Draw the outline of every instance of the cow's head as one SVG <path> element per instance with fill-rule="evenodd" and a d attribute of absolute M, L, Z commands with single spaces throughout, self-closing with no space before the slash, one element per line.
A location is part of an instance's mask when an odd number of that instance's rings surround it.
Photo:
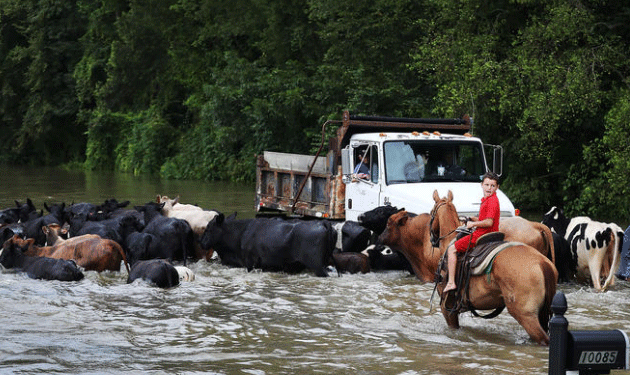
<path fill-rule="evenodd" d="M 138 232 L 133 232 L 127 236 L 127 242 L 128 252 L 127 256 L 128 262 L 131 265 L 135 264 L 138 260 L 147 259 L 149 258 L 149 248 L 153 240 L 153 236 L 151 234 Z"/>
<path fill-rule="evenodd" d="M 553 231 L 559 234 L 564 237 L 566 233 L 566 230 L 570 221 L 564 214 L 563 210 L 555 206 L 554 205 L 543 217 L 542 224 L 546 225 Z"/>
<path fill-rule="evenodd" d="M 378 234 L 382 233 L 387 225 L 388 220 L 392 215 L 396 213 L 404 210 L 404 208 L 400 209 L 392 206 L 384 205 L 386 206 L 380 206 L 359 215 L 358 220 L 360 225 Z"/>
<path fill-rule="evenodd" d="M 18 264 L 23 257 L 23 251 L 21 245 L 23 241 L 18 235 L 14 235 L 13 237 L 4 242 L 2 247 L 0 250 L 0 263 L 3 267 L 8 268 L 12 268 Z"/>
<path fill-rule="evenodd" d="M 392 215 L 391 215 L 387 221 L 387 225 L 385 229 L 378 238 L 378 243 L 382 244 L 387 245 L 393 248 L 396 248 L 400 246 L 401 238 L 401 230 L 407 223 L 409 216 L 406 211 L 400 211 Z"/>
<path fill-rule="evenodd" d="M 208 250 L 212 249 L 220 238 L 223 232 L 223 225 L 225 221 L 225 215 L 219 212 L 207 225 L 200 239 L 200 245 L 204 250 Z"/>

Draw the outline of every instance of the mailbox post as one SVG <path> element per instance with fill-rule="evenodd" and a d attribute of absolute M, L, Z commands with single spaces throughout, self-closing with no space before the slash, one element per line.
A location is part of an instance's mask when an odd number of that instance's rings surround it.
<path fill-rule="evenodd" d="M 549 375 L 566 375 L 566 370 L 577 371 L 581 374 L 609 374 L 611 369 L 628 369 L 630 362 L 630 346 L 627 335 L 620 330 L 600 331 L 568 331 L 568 322 L 564 315 L 567 309 L 566 298 L 562 292 L 558 292 L 554 297 L 551 308 L 554 314 L 549 323 L 550 340 L 549 357 Z"/>

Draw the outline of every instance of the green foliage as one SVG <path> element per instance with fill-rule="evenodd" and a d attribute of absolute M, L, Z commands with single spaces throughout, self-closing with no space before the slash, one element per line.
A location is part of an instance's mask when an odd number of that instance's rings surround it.
<path fill-rule="evenodd" d="M 157 174 L 171 152 L 173 141 L 179 138 L 178 134 L 154 109 L 150 109 L 141 113 L 126 116 L 126 121 L 129 125 L 122 134 L 115 150 L 116 158 L 116 165 L 119 170 L 136 174 Z"/>
<path fill-rule="evenodd" d="M 321 126 L 327 119 L 338 119 L 345 108 L 355 114 L 421 117 L 458 117 L 466 113 L 475 117 L 473 132 L 489 143 L 502 144 L 505 150 L 505 174 L 502 186 L 520 209 L 545 210 L 551 205 L 563 205 L 570 214 L 608 215 L 630 220 L 627 184 L 628 156 L 628 78 L 630 74 L 630 6 L 614 0 L 545 1 L 541 0 L 369 0 L 231 0 L 169 0 L 160 2 L 141 0 L 62 1 L 4 0 L 0 4 L 0 122 L 4 141 L 0 146 L 0 162 L 57 164 L 75 162 L 89 169 L 115 169 L 137 173 L 158 173 L 167 178 L 254 180 L 255 156 L 265 150 L 304 153 L 317 151 L 321 140 Z M 334 134 L 336 126 L 327 127 L 327 135 Z"/>
<path fill-rule="evenodd" d="M 115 151 L 122 135 L 122 130 L 130 128 L 133 122 L 124 115 L 119 113 L 103 112 L 94 112 L 88 126 L 85 168 L 92 169 L 106 169 L 113 170 L 116 166 L 116 155 Z"/>

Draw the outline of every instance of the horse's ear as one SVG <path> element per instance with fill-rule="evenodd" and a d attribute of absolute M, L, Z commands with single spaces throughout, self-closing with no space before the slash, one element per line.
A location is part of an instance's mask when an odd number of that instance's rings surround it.
<path fill-rule="evenodd" d="M 452 203 L 453 198 L 453 194 L 451 190 L 449 190 L 447 196 L 449 204 L 451 201 Z"/>
<path fill-rule="evenodd" d="M 434 189 L 433 198 L 436 203 L 440 200 L 440 199 L 437 189 L 435 191 Z"/>

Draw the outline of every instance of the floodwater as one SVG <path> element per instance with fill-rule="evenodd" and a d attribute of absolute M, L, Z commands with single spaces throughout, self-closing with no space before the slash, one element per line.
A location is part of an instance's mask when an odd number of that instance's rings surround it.
<path fill-rule="evenodd" d="M 404 272 L 393 272 L 320 278 L 308 273 L 295 275 L 246 271 L 222 266 L 218 263 L 201 261 L 188 266 L 197 274 L 195 280 L 167 290 L 151 287 L 141 282 L 126 285 L 126 272 L 86 272 L 86 278 L 78 282 L 37 281 L 12 270 L 0 270 L 0 374 L 196 374 L 515 374 L 547 374 L 548 349 L 534 344 L 516 321 L 506 311 L 495 319 L 484 320 L 467 313 L 460 316 L 461 330 L 448 329 L 437 306 L 430 306 L 433 285 L 422 283 Z M 89 174 L 38 168 L 4 168 L 1 176 L 0 207 L 5 208 L 30 197 L 39 209 L 45 203 L 100 202 L 112 197 L 138 204 L 153 200 L 156 194 L 181 195 L 183 203 L 196 203 L 205 208 L 238 213 L 242 217 L 253 217 L 253 185 L 159 180 L 115 174 Z M 618 281 L 608 292 L 598 293 L 585 285 L 567 284 L 558 286 L 567 296 L 569 329 L 619 329 L 630 333 L 630 285 Z"/>

